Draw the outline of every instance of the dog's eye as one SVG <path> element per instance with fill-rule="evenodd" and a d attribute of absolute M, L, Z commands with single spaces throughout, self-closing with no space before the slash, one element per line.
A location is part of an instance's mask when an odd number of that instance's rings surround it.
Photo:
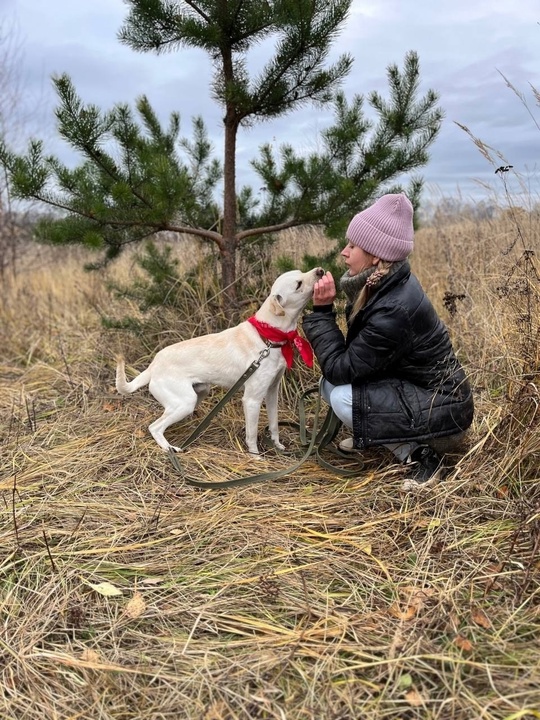
<path fill-rule="evenodd" d="M 301 288 L 302 284 L 302 281 L 300 280 L 298 281 L 297 282 L 296 291 L 297 291 Z"/>

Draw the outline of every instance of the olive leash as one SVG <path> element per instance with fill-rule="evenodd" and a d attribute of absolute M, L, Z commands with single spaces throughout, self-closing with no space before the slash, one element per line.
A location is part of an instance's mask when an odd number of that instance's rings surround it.
<path fill-rule="evenodd" d="M 319 418 L 321 402 L 320 384 L 307 390 L 299 397 L 298 406 L 299 423 L 281 421 L 280 426 L 292 427 L 298 430 L 300 438 L 300 445 L 305 449 L 295 463 L 281 470 L 262 473 L 219 481 L 205 481 L 188 475 L 180 462 L 179 455 L 201 435 L 215 416 L 256 370 L 262 361 L 269 353 L 269 346 L 260 353 L 259 358 L 253 362 L 239 379 L 200 423 L 182 445 L 179 453 L 170 448 L 168 452 L 172 465 L 187 484 L 203 489 L 219 489 L 243 486 L 282 478 L 294 472 L 312 455 L 320 466 L 336 474 L 347 477 L 356 476 L 364 467 L 359 457 L 354 458 L 357 462 L 357 467 L 353 470 L 337 467 L 322 458 L 321 453 L 335 438 L 342 424 L 330 407 L 319 430 Z M 313 423 L 309 440 L 307 430 L 306 399 L 316 394 Z M 350 453 L 345 454 L 335 448 L 329 448 L 336 456 L 352 460 Z M 265 430 L 263 441 L 267 447 L 274 447 Z"/>

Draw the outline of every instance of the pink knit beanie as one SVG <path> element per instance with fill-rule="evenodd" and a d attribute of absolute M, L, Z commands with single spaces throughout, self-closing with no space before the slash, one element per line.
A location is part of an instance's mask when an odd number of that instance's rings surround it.
<path fill-rule="evenodd" d="M 375 257 L 391 262 L 407 259 L 413 248 L 413 208 L 411 203 L 404 193 L 398 194 L 388 194 L 381 197 L 371 206 L 354 216 L 349 225 L 346 234 L 346 239 Z"/>

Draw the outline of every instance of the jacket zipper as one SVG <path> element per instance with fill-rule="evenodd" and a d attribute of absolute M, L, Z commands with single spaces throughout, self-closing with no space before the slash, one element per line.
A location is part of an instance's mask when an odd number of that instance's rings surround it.
<path fill-rule="evenodd" d="M 402 388 L 398 384 L 397 388 L 397 392 L 401 402 L 403 408 L 409 420 L 411 429 L 415 428 L 415 420 L 413 412 L 403 392 Z"/>

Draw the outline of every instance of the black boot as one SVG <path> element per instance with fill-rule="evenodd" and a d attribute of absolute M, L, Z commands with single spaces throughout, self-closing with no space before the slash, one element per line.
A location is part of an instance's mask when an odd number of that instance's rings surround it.
<path fill-rule="evenodd" d="M 416 488 L 422 488 L 430 486 L 440 481 L 444 475 L 443 471 L 442 460 L 436 452 L 429 445 L 421 445 L 412 452 L 407 462 L 407 475 L 403 487 L 404 490 L 410 490 Z"/>

